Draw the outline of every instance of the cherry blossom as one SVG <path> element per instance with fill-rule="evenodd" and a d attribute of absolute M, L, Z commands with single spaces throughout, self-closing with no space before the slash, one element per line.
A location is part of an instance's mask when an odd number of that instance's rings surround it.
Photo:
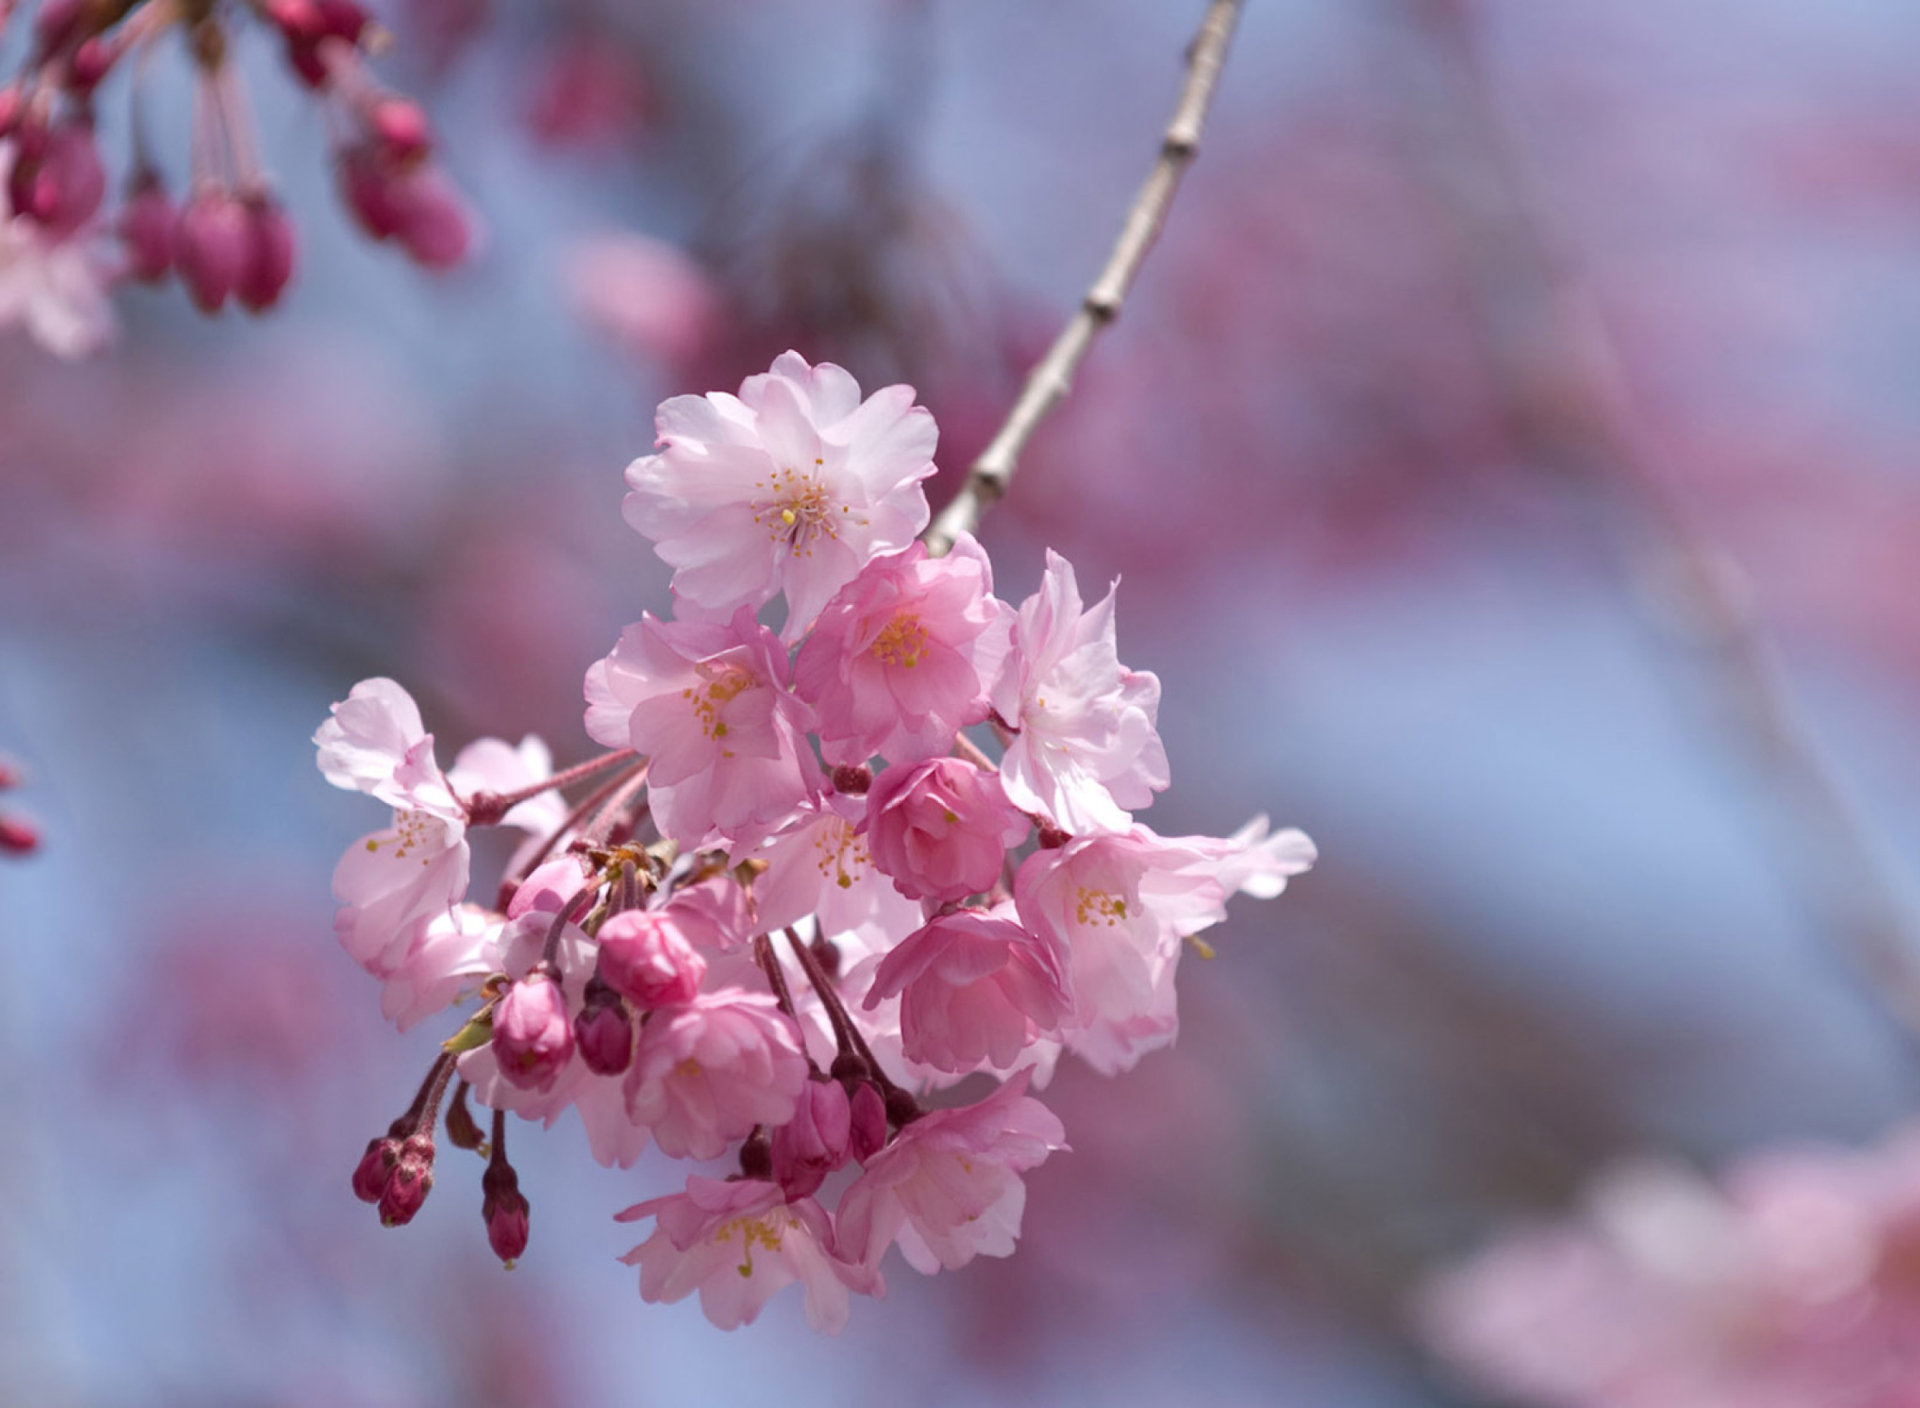
<path fill-rule="evenodd" d="M 708 965 L 667 913 L 631 909 L 609 917 L 598 931 L 599 974 L 613 989 L 640 1010 L 683 1004 L 697 996 Z"/>
<path fill-rule="evenodd" d="M 703 1312 L 717 1327 L 730 1330 L 753 1321 L 771 1296 L 796 1281 L 802 1286 L 809 1323 L 817 1330 L 835 1334 L 848 1322 L 851 1291 L 877 1296 L 885 1293 L 878 1273 L 840 1259 L 827 1215 L 810 1197 L 791 1200 L 778 1184 L 749 1179 L 728 1182 L 694 1175 L 689 1177 L 685 1193 L 647 1200 L 616 1215 L 621 1222 L 654 1217 L 655 1233 L 621 1259 L 641 1269 L 640 1296 L 648 1302 L 675 1302 L 698 1290 Z"/>
<path fill-rule="evenodd" d="M 862 799 L 833 794 L 768 842 L 759 854 L 768 867 L 754 885 L 754 900 L 762 928 L 775 931 L 812 915 L 821 933 L 828 936 L 872 932 L 878 935 L 896 935 L 916 929 L 923 920 L 922 907 L 901 893 L 873 861 L 868 837 L 860 832 L 867 806 Z"/>
<path fill-rule="evenodd" d="M 512 986 L 494 1008 L 491 1041 L 501 1073 L 510 1082 L 532 1090 L 549 1090 L 575 1053 L 572 1024 L 564 994 L 555 974 L 538 969 Z"/>
<path fill-rule="evenodd" d="M 889 1146 L 872 1157 L 839 1206 L 835 1221 L 849 1258 L 876 1269 L 888 1246 L 897 1243 L 910 1265 L 924 1274 L 960 1268 L 977 1255 L 1004 1256 L 1012 1254 L 1025 1204 L 1025 1186 L 1019 1175 L 1043 1162 L 1052 1151 L 1067 1148 L 1061 1122 L 1036 1099 L 1025 1094 L 1029 1078 L 1023 1071 L 976 1105 L 932 1112 L 904 1128 Z"/>
<path fill-rule="evenodd" d="M 818 794 L 818 770 L 810 750 L 802 747 L 810 712 L 787 688 L 788 663 L 774 636 L 743 607 L 728 624 L 662 622 L 649 615 L 623 633 L 613 653 L 592 667 L 587 676 L 587 732 L 609 747 L 631 747 L 651 757 L 649 788 L 653 816 L 663 832 L 688 848 L 720 843 L 747 848 L 785 822 L 801 804 Z"/>
<path fill-rule="evenodd" d="M 747 378 L 737 395 L 676 396 L 661 405 L 656 422 L 660 451 L 629 466 L 625 516 L 675 571 L 672 587 L 682 608 L 726 620 L 741 606 L 756 608 L 784 590 L 789 608 L 784 640 L 796 640 L 831 598 L 877 554 L 903 550 L 926 525 L 930 514 L 921 482 L 934 472 L 935 423 L 906 386 L 888 386 L 863 399 L 854 378 L 834 364 L 810 365 L 795 352 L 778 357 L 768 373 Z"/>
<path fill-rule="evenodd" d="M 817 709 L 823 753 L 829 763 L 858 764 L 877 754 L 899 764 L 946 753 L 960 728 L 984 720 L 989 709 L 985 691 L 998 676 L 1006 654 L 1012 612 L 992 596 L 991 567 L 972 536 L 963 534 L 946 556 L 931 560 L 918 542 L 898 554 L 875 558 L 829 602 L 800 648 L 794 666 L 795 690 Z"/>
<path fill-rule="evenodd" d="M 626 1085 L 629 1112 L 635 1122 L 649 1126 L 660 1149 L 671 1157 L 717 1158 L 731 1140 L 746 1136 L 756 1124 L 781 1125 L 791 1118 L 808 1075 L 797 1029 L 769 995 L 736 989 L 702 995 L 682 1007 L 662 1010 L 646 1023 Z"/>
<path fill-rule="evenodd" d="M 1000 764 L 1007 795 L 1021 809 L 1044 814 L 1070 834 L 1124 831 L 1130 823 L 1129 811 L 1147 806 L 1169 783 L 1167 760 L 1155 728 L 1161 684 L 1153 673 L 1126 670 L 1117 657 L 1114 618 L 1115 587 L 1091 610 L 1083 608 L 1073 567 L 1050 550 L 1041 586 L 1019 609 L 1006 666 L 990 694 L 994 711 L 1016 734 Z"/>
<path fill-rule="evenodd" d="M 1007 853 L 1027 836 L 1031 823 L 1008 800 L 997 775 L 962 759 L 942 758 L 911 767 L 895 766 L 880 774 L 868 795 L 865 829 L 874 859 L 904 896 L 934 902 L 955 902 L 988 890 L 999 880 Z"/>

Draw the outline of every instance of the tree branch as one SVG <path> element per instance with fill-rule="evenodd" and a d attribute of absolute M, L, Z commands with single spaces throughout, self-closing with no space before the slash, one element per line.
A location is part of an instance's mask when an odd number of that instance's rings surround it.
<path fill-rule="evenodd" d="M 1239 15 L 1242 0 L 1212 0 L 1200 29 L 1188 51 L 1186 81 L 1152 169 L 1128 210 L 1113 251 L 1076 312 L 1028 376 L 1015 403 L 993 440 L 975 461 L 962 488 L 922 536 L 933 556 L 945 555 L 961 532 L 975 531 L 985 510 L 1004 495 L 1026 445 L 1038 426 L 1071 389 L 1075 375 L 1098 334 L 1119 315 L 1144 260 L 1157 239 L 1184 173 L 1197 153 L 1204 126 Z"/>

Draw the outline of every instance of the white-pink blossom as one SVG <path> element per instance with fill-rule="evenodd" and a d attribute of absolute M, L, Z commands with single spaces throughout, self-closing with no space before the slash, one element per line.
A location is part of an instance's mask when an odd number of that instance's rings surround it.
<path fill-rule="evenodd" d="M 887 955 L 876 970 L 865 1004 L 869 1011 L 884 999 L 899 996 L 903 1053 L 909 1060 L 952 1073 L 971 1071 L 983 1063 L 1002 1070 L 1011 1068 L 1034 1039 L 1055 1033 L 1073 1005 L 1064 986 L 1063 955 L 1013 920 L 1010 905 L 991 913 L 974 908 L 938 915 Z"/>
<path fill-rule="evenodd" d="M 1019 607 L 1006 664 L 990 695 L 995 714 L 1016 733 L 1000 765 L 1008 797 L 1023 810 L 1044 814 L 1070 834 L 1123 831 L 1130 823 L 1129 811 L 1147 806 L 1169 783 L 1167 759 L 1156 729 L 1160 684 L 1155 674 L 1126 670 L 1117 657 L 1114 618 L 1115 585 L 1095 607 L 1084 609 L 1072 565 L 1050 549 L 1040 589 Z"/>
<path fill-rule="evenodd" d="M 854 378 L 834 364 L 811 366 L 795 352 L 780 355 L 768 373 L 747 378 L 737 397 L 721 393 L 671 398 L 660 406 L 656 422 L 659 451 L 630 465 L 624 515 L 675 571 L 672 586 L 678 600 L 691 611 L 724 619 L 741 606 L 756 608 L 784 589 L 789 607 L 784 639 L 796 641 L 831 597 L 875 555 L 904 549 L 926 525 L 930 514 L 921 481 L 932 474 L 937 429 L 908 386 L 889 386 L 862 400 Z"/>
<path fill-rule="evenodd" d="M 1138 823 L 1122 834 L 1084 836 L 1028 856 L 1015 877 L 1014 895 L 1022 924 L 1067 954 L 1068 979 L 1076 1001 L 1065 1044 L 1106 1074 L 1128 1069 L 1145 1053 L 1171 1043 L 1177 1031 L 1174 980 L 1183 940 L 1222 920 L 1231 893 L 1276 896 L 1289 876 L 1308 869 L 1316 856 L 1310 840 L 1292 829 L 1269 836 L 1261 816 L 1230 838 L 1162 838 Z"/>
<path fill-rule="evenodd" d="M 117 326 L 108 294 L 109 272 L 86 229 L 59 232 L 10 208 L 6 189 L 17 151 L 14 141 L 0 140 L 0 330 L 19 326 L 55 356 L 73 360 L 97 351 L 113 339 Z"/>
<path fill-rule="evenodd" d="M 788 661 L 776 638 L 743 607 L 729 623 L 663 622 L 649 615 L 623 632 L 613 652 L 590 669 L 586 679 L 587 733 L 609 747 L 631 747 L 650 757 L 649 796 L 652 814 L 662 833 L 690 849 L 719 844 L 746 849 L 783 824 L 819 791 L 818 765 L 805 741 L 811 711 L 787 689 Z"/>
<path fill-rule="evenodd" d="M 992 888 L 1000 878 L 1009 849 L 1019 844 L 1031 830 L 1028 818 L 1008 800 L 997 774 L 959 758 L 938 758 L 915 765 L 889 767 L 876 778 L 868 794 L 865 830 L 872 857 L 901 893 L 909 897 L 938 903 L 959 901 Z"/>
<path fill-rule="evenodd" d="M 816 708 L 823 755 L 832 764 L 861 764 L 877 754 L 896 764 L 946 754 L 961 727 L 984 720 L 989 710 L 986 691 L 1001 671 L 1008 645 L 1012 611 L 993 597 L 989 560 L 971 536 L 962 534 L 947 556 L 931 559 L 918 541 L 899 553 L 874 559 L 827 604 L 795 656 L 795 690 Z"/>
<path fill-rule="evenodd" d="M 679 1301 L 698 1290 L 703 1313 L 717 1327 L 730 1330 L 753 1321 L 770 1297 L 797 1280 L 802 1286 L 809 1323 L 817 1330 L 837 1334 L 849 1317 L 851 1291 L 877 1296 L 885 1293 L 879 1273 L 840 1258 L 831 1225 L 823 1209 L 809 1197 L 789 1202 L 780 1185 L 755 1179 L 724 1181 L 692 1175 L 684 1193 L 648 1200 L 616 1214 L 620 1222 L 654 1217 L 655 1233 L 621 1259 L 640 1268 L 641 1297 L 650 1303 Z"/>
<path fill-rule="evenodd" d="M 747 1135 L 757 1123 L 776 1127 L 791 1119 L 808 1074 L 798 1029 L 769 994 L 732 989 L 698 995 L 690 1004 L 657 1011 L 644 1026 L 625 1086 L 631 1119 L 652 1129 L 656 1144 L 671 1157 L 717 1158 L 730 1141 Z"/>
<path fill-rule="evenodd" d="M 378 975 L 382 980 L 382 1014 L 403 1031 L 472 993 L 489 974 L 500 970 L 504 925 L 498 917 L 474 904 L 458 904 L 446 913 L 436 914 L 415 926 L 405 953 Z"/>
<path fill-rule="evenodd" d="M 1007 1256 L 1014 1249 L 1024 1208 L 1026 1186 L 1019 1175 L 1043 1162 L 1052 1151 L 1066 1148 L 1064 1128 L 1056 1116 L 1026 1091 L 1028 1076 L 1022 1071 L 976 1105 L 931 1112 L 907 1125 L 886 1148 L 875 1155 L 843 1196 L 835 1220 L 848 1259 L 876 1269 L 889 1246 L 897 1243 L 910 1265 L 925 1274 L 961 1267 L 978 1255 Z"/>
<path fill-rule="evenodd" d="M 877 942 L 889 943 L 923 923 L 922 905 L 900 894 L 889 877 L 874 864 L 867 837 L 859 831 L 865 815 L 865 799 L 832 794 L 766 843 L 760 855 L 768 865 L 752 888 L 761 927 L 772 932 L 814 915 L 820 933 L 830 938 L 849 933 L 871 934 Z"/>

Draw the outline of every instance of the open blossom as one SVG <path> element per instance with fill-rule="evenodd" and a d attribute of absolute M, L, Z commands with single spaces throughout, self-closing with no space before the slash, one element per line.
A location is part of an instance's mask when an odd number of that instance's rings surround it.
<path fill-rule="evenodd" d="M 1160 684 L 1155 674 L 1128 670 L 1117 660 L 1113 590 L 1090 610 L 1083 607 L 1072 565 L 1050 549 L 1040 589 L 1020 606 L 1007 663 L 990 696 L 995 713 L 1016 733 L 1000 765 L 1007 795 L 1020 809 L 1045 814 L 1069 834 L 1124 831 L 1130 822 L 1129 810 L 1145 807 L 1169 782 L 1167 759 L 1156 729 Z"/>
<path fill-rule="evenodd" d="M 1062 1123 L 1036 1099 L 1025 1094 L 1028 1078 L 1023 1071 L 976 1105 L 933 1112 L 904 1127 L 891 1145 L 874 1155 L 843 1197 L 835 1220 L 848 1257 L 869 1267 L 878 1266 L 888 1246 L 897 1243 L 910 1265 L 924 1274 L 962 1267 L 976 1255 L 1009 1256 L 1018 1237 L 1026 1190 L 1019 1175 L 1043 1162 L 1051 1151 L 1066 1148 Z"/>
<path fill-rule="evenodd" d="M 656 422 L 660 452 L 635 461 L 627 470 L 626 518 L 676 571 L 671 586 L 685 608 L 724 619 L 740 607 L 756 608 L 784 589 L 789 604 L 785 640 L 796 640 L 831 597 L 875 555 L 904 549 L 926 525 L 930 514 L 921 481 L 934 473 L 935 424 L 907 386 L 889 386 L 862 400 L 858 385 L 846 371 L 829 363 L 811 366 L 795 352 L 778 357 L 768 373 L 747 378 L 737 397 L 721 393 L 671 398 L 660 406 Z"/>
<path fill-rule="evenodd" d="M 970 1071 L 983 1063 L 1007 1070 L 1037 1038 L 1054 1033 L 1072 1006 L 1064 984 L 1063 955 L 1013 921 L 1009 905 L 992 914 L 973 908 L 937 916 L 881 960 L 864 1006 L 871 1010 L 883 999 L 899 996 L 903 1052 L 909 1060 L 950 1072 Z"/>
<path fill-rule="evenodd" d="M 1224 919 L 1227 898 L 1237 891 L 1265 898 L 1279 893 L 1287 877 L 1307 869 L 1316 857 L 1311 841 L 1291 829 L 1269 836 L 1262 816 L 1230 838 L 1161 838 L 1140 824 L 1121 834 L 1080 837 L 1059 848 L 1038 850 L 1023 863 L 1015 878 L 1015 899 L 1022 924 L 1068 954 L 1069 982 L 1076 998 L 1066 1046 L 1107 1074 L 1130 1068 L 1143 1054 L 1172 1042 L 1177 1030 L 1174 978 L 1183 940 Z"/>
<path fill-rule="evenodd" d="M 807 1317 L 814 1329 L 836 1334 L 849 1319 L 850 1291 L 873 1295 L 884 1294 L 884 1283 L 875 1271 L 841 1259 L 826 1212 L 809 1197 L 790 1201 L 779 1184 L 753 1179 L 725 1181 L 690 1175 L 685 1193 L 644 1201 L 616 1215 L 621 1222 L 655 1217 L 654 1235 L 621 1259 L 641 1269 L 641 1297 L 648 1302 L 676 1302 L 698 1290 L 703 1312 L 714 1325 L 729 1330 L 753 1321 L 770 1297 L 797 1280 L 803 1288 Z"/>
<path fill-rule="evenodd" d="M 865 800 L 833 794 L 766 843 L 761 854 L 768 867 L 754 884 L 754 899 L 761 926 L 771 932 L 813 915 L 820 933 L 828 937 L 869 931 L 886 942 L 919 926 L 923 918 L 921 905 L 901 894 L 872 858 L 868 837 L 860 832 L 865 814 Z"/>
<path fill-rule="evenodd" d="M 1007 799 L 997 774 L 958 758 L 940 758 L 911 767 L 897 765 L 882 772 L 868 793 L 866 831 L 873 857 L 904 896 L 936 902 L 953 902 L 990 889 L 1000 877 L 1007 851 L 1025 839 L 1031 824 Z"/>
<path fill-rule="evenodd" d="M 719 843 L 748 847 L 779 826 L 818 791 L 818 767 L 805 740 L 810 711 L 787 690 L 787 660 L 776 639 L 743 608 L 728 624 L 660 621 L 649 614 L 623 632 L 612 654 L 594 665 L 586 677 L 587 733 L 609 747 L 631 747 L 650 757 L 649 792 L 653 816 L 662 833 L 689 848 Z"/>
<path fill-rule="evenodd" d="M 789 1121 L 808 1076 L 797 1027 L 777 1007 L 771 995 L 736 989 L 700 995 L 687 1005 L 658 1011 L 645 1024 L 625 1087 L 632 1120 L 650 1127 L 661 1150 L 672 1157 L 717 1158 L 724 1152 L 729 1141 L 747 1135 L 757 1123 L 775 1127 Z"/>
<path fill-rule="evenodd" d="M 795 689 L 817 710 L 823 755 L 832 764 L 859 764 L 878 754 L 897 764 L 947 753 L 960 727 L 982 721 L 988 713 L 987 688 L 997 678 L 1006 654 L 1011 611 L 992 596 L 991 567 L 972 536 L 962 534 L 947 556 L 931 559 L 918 541 L 900 553 L 874 559 L 827 604 L 797 654 L 794 669 Z"/>
<path fill-rule="evenodd" d="M 487 976 L 500 968 L 505 926 L 498 917 L 473 904 L 461 904 L 414 927 L 406 952 L 376 975 L 382 977 L 382 1014 L 403 1032 L 474 991 Z"/>

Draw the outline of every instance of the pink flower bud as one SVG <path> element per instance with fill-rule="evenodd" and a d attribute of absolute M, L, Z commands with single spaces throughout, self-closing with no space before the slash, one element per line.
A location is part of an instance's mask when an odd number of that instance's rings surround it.
<path fill-rule="evenodd" d="M 483 1200 L 482 1214 L 487 1228 L 489 1244 L 506 1267 L 511 1268 L 525 1252 L 529 1238 L 530 1204 L 519 1189 L 515 1170 L 503 1161 L 491 1162 L 482 1178 Z"/>
<path fill-rule="evenodd" d="M 70 62 L 68 84 L 70 91 L 81 94 L 90 93 L 99 83 L 124 51 L 124 44 L 95 35 L 81 43 L 76 49 Z"/>
<path fill-rule="evenodd" d="M 1000 876 L 1008 848 L 1021 842 L 1029 829 L 1029 821 L 1006 798 L 997 775 L 960 759 L 940 758 L 912 767 L 893 767 L 882 773 L 869 793 L 866 826 L 870 851 L 877 866 L 892 878 L 896 889 L 910 898 L 949 902 L 989 890 Z"/>
<path fill-rule="evenodd" d="M 885 1099 L 872 1081 L 862 1081 L 852 1089 L 849 1101 L 849 1150 L 854 1157 L 864 1163 L 885 1147 L 887 1140 L 887 1117 Z"/>
<path fill-rule="evenodd" d="M 430 1134 L 420 1133 L 408 1137 L 402 1144 L 396 1162 L 379 1197 L 379 1211 L 383 1225 L 390 1227 L 409 1223 L 423 1204 L 433 1184 L 434 1145 Z"/>
<path fill-rule="evenodd" d="M 178 218 L 172 201 L 156 175 L 147 173 L 137 178 L 121 209 L 119 232 L 127 257 L 129 274 L 140 281 L 154 283 L 163 281 L 172 268 L 174 235 Z"/>
<path fill-rule="evenodd" d="M 401 1150 L 401 1140 L 390 1137 L 372 1139 L 352 1176 L 352 1189 L 359 1199 L 370 1204 L 380 1202 L 389 1179 L 398 1162 Z"/>
<path fill-rule="evenodd" d="M 265 9 L 266 18 L 283 32 L 289 64 L 309 87 L 320 88 L 327 79 L 326 67 L 319 54 L 319 43 L 327 34 L 326 22 L 313 0 L 270 0 Z"/>
<path fill-rule="evenodd" d="M 222 189 L 210 187 L 196 192 L 182 211 L 175 228 L 173 247 L 174 265 L 194 304 L 209 316 L 219 311 L 240 275 L 247 255 L 248 241 L 247 219 L 241 205 Z"/>
<path fill-rule="evenodd" d="M 525 1089 L 548 1090 L 573 1055 L 575 1047 L 572 1027 L 562 989 L 550 972 L 537 967 L 526 979 L 514 984 L 494 1010 L 492 1046 L 502 1074 L 508 1081 Z"/>
<path fill-rule="evenodd" d="M 18 156 L 9 174 L 8 196 L 16 213 L 34 220 L 57 238 L 74 232 L 97 212 L 105 194 L 105 175 L 89 121 L 68 121 L 46 131 L 43 141 L 29 144 L 23 131 Z"/>
<path fill-rule="evenodd" d="M 473 239 L 472 221 L 463 199 L 447 178 L 436 169 L 429 167 L 416 171 L 407 178 L 397 203 L 399 221 L 394 233 L 416 262 L 429 268 L 444 269 L 457 266 L 467 258 Z"/>
<path fill-rule="evenodd" d="M 246 237 L 241 266 L 234 285 L 234 295 L 249 311 L 262 312 L 276 304 L 292 275 L 295 260 L 296 236 L 292 223 L 283 208 L 269 196 L 262 194 L 249 197 L 244 206 Z"/>
<path fill-rule="evenodd" d="M 426 157 L 432 149 L 433 141 L 431 126 L 423 109 L 417 104 L 402 98 L 383 98 L 374 105 L 368 115 L 368 124 L 382 158 L 396 168 L 409 168 Z"/>
<path fill-rule="evenodd" d="M 829 1173 L 845 1164 L 851 1152 L 851 1108 L 846 1091 L 837 1080 L 809 1080 L 797 1106 L 794 1118 L 776 1130 L 772 1138 L 772 1174 L 791 1198 L 807 1197 L 817 1191 Z"/>
<path fill-rule="evenodd" d="M 325 34 L 329 37 L 340 39 L 351 45 L 359 45 L 371 20 L 369 12 L 353 0 L 316 0 L 316 5 L 325 27 Z"/>
<path fill-rule="evenodd" d="M 27 855 L 38 849 L 41 837 L 37 828 L 16 815 L 0 814 L 0 851 L 17 855 Z"/>
<path fill-rule="evenodd" d="M 575 1042 L 583 1063 L 596 1074 L 606 1076 L 621 1074 L 628 1068 L 633 1058 L 634 1028 L 631 1013 L 619 994 L 597 974 L 588 983 L 581 1010 L 574 1020 Z"/>
<path fill-rule="evenodd" d="M 708 966 L 674 921 L 658 911 L 627 910 L 608 918 L 599 931 L 599 973 L 609 986 L 642 1010 L 688 1003 L 698 994 Z"/>
<path fill-rule="evenodd" d="M 402 215 L 395 197 L 395 182 L 367 146 L 348 148 L 342 153 L 338 168 L 342 197 L 355 220 L 368 235 L 376 240 L 384 240 L 394 235 L 401 223 Z"/>

